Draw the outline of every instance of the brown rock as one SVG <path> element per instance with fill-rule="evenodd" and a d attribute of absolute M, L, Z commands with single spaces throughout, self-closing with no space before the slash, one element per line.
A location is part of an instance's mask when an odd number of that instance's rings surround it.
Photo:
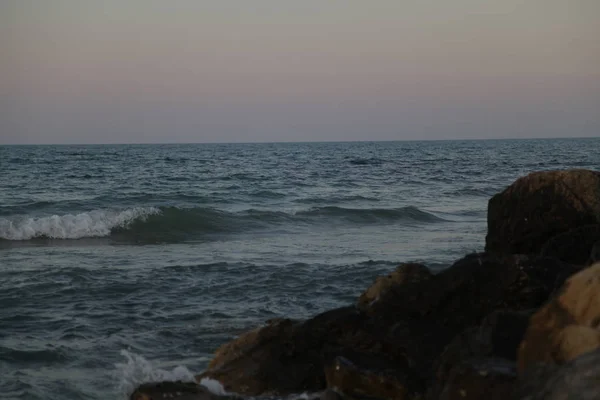
<path fill-rule="evenodd" d="M 289 319 L 274 319 L 267 321 L 265 326 L 257 328 L 243 334 L 233 341 L 225 344 L 218 348 L 213 359 L 209 365 L 210 369 L 217 369 L 226 363 L 231 362 L 242 356 L 252 352 L 256 348 L 265 343 L 277 337 L 289 334 L 297 322 Z"/>
<path fill-rule="evenodd" d="M 581 226 L 600 223 L 600 172 L 586 170 L 568 170 L 564 171 L 555 171 L 535 172 L 519 179 L 501 193 L 497 194 L 490 199 L 488 207 L 488 233 L 486 239 L 486 251 L 502 253 L 523 254 L 539 253 L 545 243 L 553 237 Z"/>
<path fill-rule="evenodd" d="M 549 257 L 553 257 L 565 262 L 578 265 L 590 265 L 597 261 L 600 261 L 600 224 L 582 226 L 560 234 L 552 238 L 544 244 L 541 251 L 541 255 Z"/>
<path fill-rule="evenodd" d="M 491 359 L 485 359 L 481 360 L 472 360 L 459 364 L 453 368 L 438 400 L 478 400 L 482 399 L 491 400 L 502 400 L 511 399 L 515 388 L 517 376 L 514 363 L 505 360 Z"/>
<path fill-rule="evenodd" d="M 198 376 L 197 380 L 207 377 L 220 381 L 227 391 L 253 396 L 263 394 L 284 395 L 303 392 L 314 392 L 322 390 L 326 387 L 323 365 L 327 359 L 347 348 L 368 352 L 383 352 L 399 355 L 398 350 L 368 331 L 369 327 L 363 315 L 354 307 L 345 307 L 321 314 L 303 323 L 295 323 L 279 322 L 281 325 L 263 333 L 255 331 L 241 337 L 219 349 L 208 370 Z"/>
<path fill-rule="evenodd" d="M 520 372 L 537 363 L 550 363 L 561 364 L 567 362 L 580 355 L 600 347 L 600 264 L 596 264 L 570 277 L 557 296 L 551 300 L 532 317 L 524 339 L 520 346 L 518 358 Z"/>
<path fill-rule="evenodd" d="M 328 388 L 342 394 L 342 399 L 357 399 L 368 398 L 374 400 L 403 400 L 412 399 L 414 395 L 413 385 L 414 381 L 410 375 L 410 370 L 406 370 L 406 365 L 398 365 L 382 359 L 373 359 L 366 361 L 363 356 L 360 365 L 344 357 L 336 357 L 332 362 L 326 365 L 325 370 Z"/>
<path fill-rule="evenodd" d="M 405 263 L 400 265 L 390 274 L 386 276 L 378 277 L 374 283 L 359 297 L 357 307 L 361 309 L 365 309 L 380 298 L 384 293 L 388 291 L 390 287 L 407 283 L 413 283 L 423 281 L 431 278 L 432 274 L 430 270 L 424 265 L 416 263 Z"/>

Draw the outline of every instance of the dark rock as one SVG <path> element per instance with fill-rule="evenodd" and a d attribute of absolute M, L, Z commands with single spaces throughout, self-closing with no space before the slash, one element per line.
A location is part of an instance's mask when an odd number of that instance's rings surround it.
<path fill-rule="evenodd" d="M 208 377 L 219 380 L 227 391 L 248 395 L 272 394 L 277 395 L 305 392 L 314 392 L 322 390 L 327 386 L 323 366 L 325 361 L 348 349 L 376 354 L 383 353 L 393 357 L 402 358 L 401 351 L 383 337 L 384 332 L 374 332 L 365 315 L 361 313 L 354 307 L 344 307 L 321 314 L 303 323 L 279 323 L 286 325 L 272 328 L 268 326 L 244 335 L 219 349 L 208 370 L 196 378 Z"/>
<path fill-rule="evenodd" d="M 552 238 L 544 244 L 541 251 L 541 255 L 549 257 L 553 257 L 565 262 L 578 265 L 589 265 L 600 260 L 600 224 L 582 226 L 560 234 Z"/>
<path fill-rule="evenodd" d="M 207 377 L 219 380 L 227 391 L 248 395 L 284 395 L 303 392 L 316 392 L 325 389 L 327 381 L 323 367 L 340 355 L 355 362 L 354 355 L 359 354 L 395 364 L 404 375 L 412 374 L 412 387 L 424 387 L 434 374 L 434 362 L 455 336 L 470 327 L 480 324 L 484 317 L 497 309 L 526 310 L 541 306 L 553 291 L 562 285 L 565 279 L 580 269 L 553 259 L 511 255 L 474 254 L 461 259 L 445 271 L 425 279 L 408 280 L 401 284 L 391 286 L 363 311 L 351 306 L 325 312 L 304 322 L 276 320 L 266 326 L 247 333 L 219 349 L 209 367 L 198 379 Z M 495 352 L 508 357 L 518 334 L 505 329 L 491 329 L 497 336 L 502 330 L 509 337 L 490 339 Z"/>
<path fill-rule="evenodd" d="M 359 309 L 367 309 L 371 304 L 380 299 L 383 294 L 388 291 L 390 287 L 407 283 L 413 283 L 423 281 L 431 278 L 433 275 L 427 267 L 421 264 L 415 263 L 403 263 L 397 267 L 395 271 L 386 276 L 378 277 L 374 283 L 359 297 L 357 305 Z"/>
<path fill-rule="evenodd" d="M 328 388 L 342 394 L 342 399 L 357 399 L 368 398 L 374 400 L 402 400 L 414 398 L 415 393 L 422 391 L 422 388 L 416 389 L 414 376 L 406 364 L 400 364 L 378 357 L 374 357 L 366 355 L 352 354 L 350 359 L 339 355 L 325 366 L 325 371 Z"/>
<path fill-rule="evenodd" d="M 481 399 L 492 400 L 502 400 L 511 399 L 514 391 L 517 379 L 515 364 L 506 360 L 498 359 L 484 359 L 480 360 L 472 360 L 459 364 L 452 369 L 448 379 L 439 397 L 435 397 L 440 400 L 477 400 Z"/>
<path fill-rule="evenodd" d="M 436 375 L 436 380 L 429 390 L 429 398 L 437 399 L 439 394 L 446 384 L 454 368 L 462 363 L 471 361 L 491 358 L 502 359 L 516 367 L 517 351 L 525 333 L 531 315 L 534 310 L 518 311 L 499 310 L 494 312 L 485 318 L 480 326 L 470 328 L 455 337 L 442 353 L 435 365 Z"/>
<path fill-rule="evenodd" d="M 566 278 L 580 269 L 553 259 L 512 255 L 508 256 L 496 256 L 488 254 L 474 254 L 463 258 L 447 269 L 425 281 L 393 287 L 368 309 L 367 313 L 381 326 L 387 327 L 387 331 L 391 341 L 403 347 L 407 356 L 422 379 L 427 379 L 431 376 L 433 363 L 454 337 L 470 327 L 479 325 L 485 316 L 498 309 L 519 310 L 527 310 L 539 307 L 546 301 L 552 292 L 560 287 Z"/>
<path fill-rule="evenodd" d="M 553 237 L 581 226 L 600 223 L 600 172 L 585 170 L 568 170 L 566 171 L 549 171 L 532 173 L 519 179 L 501 193 L 497 194 L 490 199 L 488 207 L 488 233 L 486 239 L 486 251 L 513 254 L 538 254 L 546 242 Z"/>
<path fill-rule="evenodd" d="M 596 349 L 560 366 L 545 364 L 539 364 L 528 369 L 521 377 L 513 398 L 523 400 L 563 400 L 567 399 L 588 400 L 597 400 L 600 396 L 600 349 Z"/>
<path fill-rule="evenodd" d="M 243 400 L 239 397 L 231 396 L 222 396 L 216 395 L 210 392 L 204 387 L 193 382 L 187 382 L 177 381 L 175 382 L 158 382 L 142 384 L 130 395 L 130 400 L 155 400 L 168 398 L 175 400 Z"/>
<path fill-rule="evenodd" d="M 596 264 L 570 277 L 559 293 L 537 312 L 532 317 L 518 354 L 518 365 L 521 372 L 538 363 L 561 364 L 569 361 L 584 353 L 588 352 L 600 347 L 600 264 Z"/>

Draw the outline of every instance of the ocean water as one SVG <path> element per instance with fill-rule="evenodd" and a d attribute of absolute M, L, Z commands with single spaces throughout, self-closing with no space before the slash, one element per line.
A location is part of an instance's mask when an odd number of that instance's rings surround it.
<path fill-rule="evenodd" d="M 0 146 L 0 399 L 123 399 L 134 386 L 147 380 L 188 378 L 204 369 L 215 349 L 240 333 L 276 316 L 305 318 L 325 310 L 351 304 L 376 276 L 390 272 L 399 261 L 420 261 L 439 271 L 467 253 L 484 249 L 487 200 L 520 176 L 535 170 L 574 168 L 600 169 L 600 139 L 252 144 L 45 146 Z"/>

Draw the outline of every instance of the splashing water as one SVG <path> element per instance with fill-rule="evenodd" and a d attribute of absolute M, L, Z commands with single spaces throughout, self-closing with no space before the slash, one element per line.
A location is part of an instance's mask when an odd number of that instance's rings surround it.
<path fill-rule="evenodd" d="M 195 381 L 194 374 L 185 367 L 179 365 L 170 371 L 161 369 L 154 366 L 142 356 L 138 355 L 126 350 L 123 350 L 119 353 L 127 359 L 124 363 L 118 363 L 115 365 L 117 369 L 115 379 L 118 383 L 118 391 L 121 398 L 126 399 L 133 392 L 135 388 L 141 384 L 149 382 L 168 381 Z M 211 387 L 216 387 L 216 385 L 207 386 L 211 391 Z"/>

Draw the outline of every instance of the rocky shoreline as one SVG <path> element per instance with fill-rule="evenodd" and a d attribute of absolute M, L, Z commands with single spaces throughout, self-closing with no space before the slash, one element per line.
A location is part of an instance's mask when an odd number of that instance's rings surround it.
<path fill-rule="evenodd" d="M 220 347 L 206 371 L 197 376 L 197 381 L 206 378 L 218 380 L 227 392 L 237 394 L 227 396 L 212 394 L 199 384 L 179 382 L 146 383 L 137 388 L 130 398 L 136 400 L 171 398 L 179 400 L 236 399 L 240 396 L 283 396 L 296 393 L 318 393 L 321 399 L 422 399 L 527 399 L 600 398 L 600 236 L 600 172 L 584 170 L 536 172 L 521 178 L 489 201 L 485 252 L 467 255 L 436 275 L 424 265 L 409 263 L 398 266 L 390 275 L 378 278 L 357 300 L 356 304 L 322 313 L 308 320 L 274 319 Z"/>

